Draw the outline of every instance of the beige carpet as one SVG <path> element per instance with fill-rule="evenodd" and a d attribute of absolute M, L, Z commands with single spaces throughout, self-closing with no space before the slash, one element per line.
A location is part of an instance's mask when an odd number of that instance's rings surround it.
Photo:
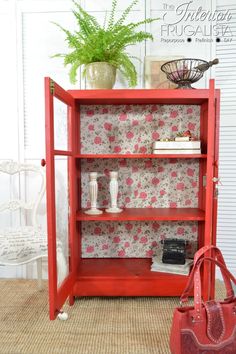
<path fill-rule="evenodd" d="M 47 294 L 46 283 L 43 291 L 38 291 L 36 281 L 22 280 L 0 280 L 0 353 L 9 354 L 57 353 L 102 354 L 162 354 L 169 353 L 168 342 L 173 310 L 178 304 L 179 298 L 83 298 L 76 301 L 73 307 L 65 305 L 64 310 L 68 312 L 70 318 L 65 322 L 57 320 L 49 322 L 48 313 Z M 217 287 L 218 296 L 223 297 L 222 283 L 218 282 Z"/>

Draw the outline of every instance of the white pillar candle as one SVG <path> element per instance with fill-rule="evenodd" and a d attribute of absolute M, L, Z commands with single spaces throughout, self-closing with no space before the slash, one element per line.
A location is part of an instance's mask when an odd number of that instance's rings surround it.
<path fill-rule="evenodd" d="M 122 209 L 118 208 L 117 204 L 118 190 L 118 172 L 116 171 L 110 171 L 109 176 L 110 174 L 110 186 L 109 184 L 111 203 L 111 207 L 107 209 L 106 208 L 106 212 L 111 213 L 117 213 L 122 212 Z"/>
<path fill-rule="evenodd" d="M 98 191 L 97 176 L 97 172 L 91 172 L 89 175 L 89 195 L 91 204 L 91 208 L 85 211 L 86 214 L 93 215 L 98 215 L 103 213 L 104 212 L 98 209 L 97 208 L 97 197 Z"/>

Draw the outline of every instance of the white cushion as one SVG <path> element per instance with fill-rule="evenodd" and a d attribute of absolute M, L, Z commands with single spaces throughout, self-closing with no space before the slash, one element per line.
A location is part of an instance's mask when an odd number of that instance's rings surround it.
<path fill-rule="evenodd" d="M 0 264 L 12 265 L 17 264 L 24 263 L 28 261 L 42 257 L 47 256 L 47 235 L 42 229 L 38 227 L 36 228 L 32 226 L 24 226 L 26 227 L 11 228 L 7 228 L 0 231 Z"/>

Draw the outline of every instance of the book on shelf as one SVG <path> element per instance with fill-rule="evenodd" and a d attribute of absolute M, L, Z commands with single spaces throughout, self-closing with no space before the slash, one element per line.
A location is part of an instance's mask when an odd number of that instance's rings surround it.
<path fill-rule="evenodd" d="M 153 257 L 152 260 L 151 271 L 166 273 L 176 274 L 183 275 L 188 275 L 190 271 L 190 269 L 193 263 L 193 260 L 191 259 L 186 259 L 186 261 L 184 265 L 175 264 L 171 264 L 163 263 L 161 254 L 157 254 L 159 255 Z"/>
<path fill-rule="evenodd" d="M 157 141 L 153 143 L 153 150 L 160 149 L 188 149 L 188 150 L 192 149 L 196 149 L 200 150 L 201 146 L 201 142 L 199 141 Z"/>
<path fill-rule="evenodd" d="M 176 138 L 175 136 L 175 141 L 178 142 L 186 142 L 190 141 L 190 137 L 188 136 L 177 136 Z"/>
<path fill-rule="evenodd" d="M 201 154 L 201 150 L 199 149 L 154 149 L 153 152 L 153 154 L 184 154 Z"/>

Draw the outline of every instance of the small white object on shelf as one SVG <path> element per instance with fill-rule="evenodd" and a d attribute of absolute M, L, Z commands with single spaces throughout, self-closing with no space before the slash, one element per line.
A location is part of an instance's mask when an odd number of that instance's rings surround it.
<path fill-rule="evenodd" d="M 153 143 L 153 150 L 160 149 L 164 149 L 162 150 L 169 149 L 179 150 L 189 149 L 187 150 L 193 149 L 191 150 L 196 149 L 200 150 L 201 146 L 201 142 L 199 141 L 157 141 Z"/>
<path fill-rule="evenodd" d="M 169 154 L 201 154 L 201 150 L 199 149 L 155 149 L 154 151 L 153 149 L 153 154 L 164 154 L 162 155 Z"/>
<path fill-rule="evenodd" d="M 118 213 L 122 212 L 122 209 L 118 208 L 117 204 L 118 190 L 118 172 L 116 171 L 110 171 L 109 176 L 110 174 L 110 193 L 111 203 L 111 207 L 107 209 L 106 210 L 107 213 Z"/>
<path fill-rule="evenodd" d="M 157 141 L 153 143 L 153 154 L 201 154 L 201 142 L 199 141 Z"/>
<path fill-rule="evenodd" d="M 97 208 L 97 194 L 98 190 L 97 177 L 97 172 L 91 172 L 89 175 L 89 193 L 91 204 L 91 208 L 85 211 L 84 213 L 90 215 L 98 215 L 103 213 L 103 211 L 98 209 Z"/>
<path fill-rule="evenodd" d="M 188 136 L 177 136 L 176 138 L 175 136 L 175 141 L 178 142 L 185 142 L 188 141 L 186 142 L 190 141 L 190 137 Z"/>
<path fill-rule="evenodd" d="M 188 275 L 190 271 L 190 268 L 193 263 L 193 260 L 191 259 L 186 259 L 186 261 L 184 265 L 175 264 L 171 264 L 163 263 L 161 254 L 159 253 L 158 255 L 153 257 L 152 260 L 152 262 L 151 271 L 155 271 L 158 272 L 175 274 L 184 275 Z"/>

